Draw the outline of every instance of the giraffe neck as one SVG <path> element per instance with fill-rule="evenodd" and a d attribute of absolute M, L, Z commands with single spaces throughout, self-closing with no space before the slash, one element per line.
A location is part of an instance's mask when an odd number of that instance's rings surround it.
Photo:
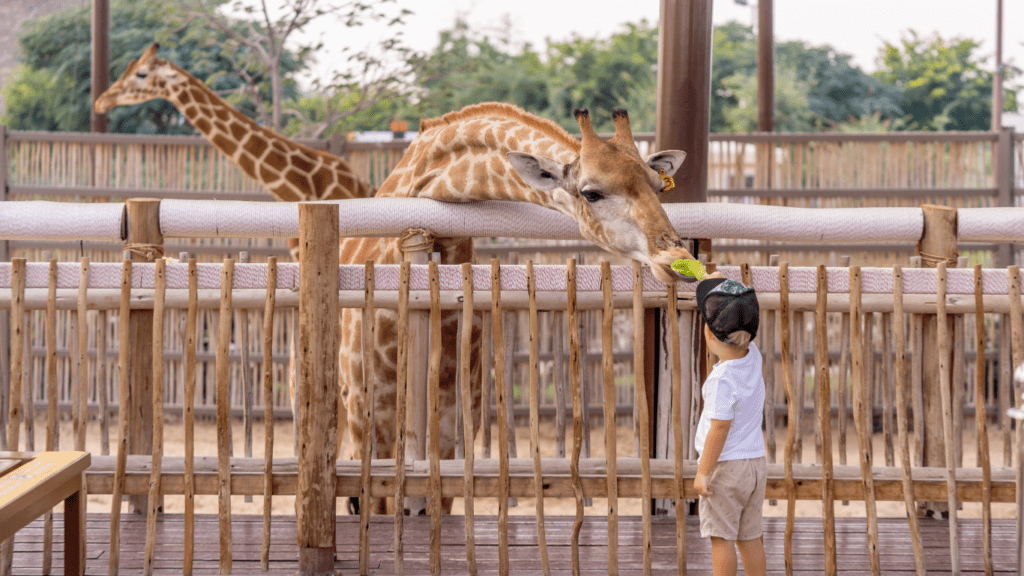
<path fill-rule="evenodd" d="M 280 135 L 260 125 L 240 112 L 203 83 L 177 66 L 178 71 L 190 80 L 179 87 L 170 87 L 170 92 L 166 97 L 206 139 L 227 156 L 247 174 L 261 184 L 280 201 L 293 201 L 356 198 L 373 196 L 373 189 L 358 176 L 344 160 L 310 148 Z"/>
<path fill-rule="evenodd" d="M 554 123 L 528 114 L 513 106 L 501 104 L 484 104 L 446 115 L 442 118 L 422 122 L 420 134 L 410 147 L 399 164 L 378 191 L 377 196 L 399 196 L 422 197 L 451 202 L 465 202 L 489 200 L 525 201 L 547 207 L 574 216 L 572 204 L 567 193 L 559 189 L 549 192 L 541 192 L 526 184 L 507 161 L 506 154 L 512 151 L 538 154 L 566 164 L 572 163 L 579 155 L 580 143 Z"/>

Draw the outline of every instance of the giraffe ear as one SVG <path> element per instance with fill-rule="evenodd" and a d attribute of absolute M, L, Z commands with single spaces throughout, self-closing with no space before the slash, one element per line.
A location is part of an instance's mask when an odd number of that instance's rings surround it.
<path fill-rule="evenodd" d="M 655 153 L 648 156 L 645 160 L 649 167 L 656 171 L 665 170 L 667 176 L 672 176 L 681 165 L 686 157 L 686 153 L 678 150 L 668 150 Z"/>
<path fill-rule="evenodd" d="M 562 175 L 564 174 L 564 165 L 548 158 L 520 152 L 507 152 L 507 158 L 518 174 L 530 185 L 542 191 L 547 191 L 563 185 Z"/>

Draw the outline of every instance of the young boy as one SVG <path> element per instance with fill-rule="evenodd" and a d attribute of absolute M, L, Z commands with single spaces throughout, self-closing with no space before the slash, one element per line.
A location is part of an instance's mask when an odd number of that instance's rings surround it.
<path fill-rule="evenodd" d="M 767 571 L 762 536 L 762 510 L 766 481 L 765 451 L 762 426 L 765 391 L 760 353 L 751 340 L 756 336 L 759 322 L 759 308 L 754 289 L 716 274 L 717 278 L 706 279 L 697 286 L 697 304 L 705 323 L 704 332 L 708 347 L 719 359 L 703 386 L 704 407 L 699 420 L 695 441 L 700 458 L 694 485 L 700 495 L 699 510 L 701 536 L 711 538 L 714 576 L 734 576 L 737 572 L 736 546 L 740 552 L 746 574 L 762 576 Z"/>

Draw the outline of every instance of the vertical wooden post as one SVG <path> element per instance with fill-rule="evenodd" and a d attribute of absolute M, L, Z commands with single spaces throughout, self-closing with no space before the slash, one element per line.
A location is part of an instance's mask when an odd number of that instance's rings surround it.
<path fill-rule="evenodd" d="M 663 202 L 702 202 L 707 200 L 707 163 L 709 143 L 712 16 L 712 3 L 704 0 L 661 0 L 660 18 L 655 150 L 677 149 L 686 151 L 687 159 L 676 173 L 676 189 L 664 195 Z"/>
<path fill-rule="evenodd" d="M 545 531 L 543 481 L 541 469 L 539 415 L 540 388 L 539 379 L 539 347 L 538 338 L 539 334 L 535 279 L 532 260 L 527 260 L 527 272 L 529 311 L 529 377 L 530 433 L 531 439 L 530 450 L 534 466 L 534 482 L 538 541 L 539 551 L 543 573 L 547 576 L 551 574 Z M 468 350 L 468 337 L 464 336 L 463 350 Z M 467 311 L 465 318 L 470 319 L 468 308 L 472 303 L 466 302 Z M 471 449 L 467 453 L 467 462 L 471 461 Z M 464 271 L 469 271 L 469 264 L 464 264 Z M 471 298 L 472 291 L 466 291 L 467 298 Z M 609 575 L 614 569 L 609 565 Z M 464 371 L 469 371 L 468 362 Z M 467 533 L 467 547 L 470 539 Z M 467 432 L 467 440 L 472 438 Z M 464 390 L 463 394 L 468 396 Z M 469 380 L 464 378 L 464 382 Z"/>
<path fill-rule="evenodd" d="M 793 455 L 797 431 L 795 426 L 797 409 L 793 387 L 793 368 L 790 359 L 790 324 L 788 262 L 780 262 L 778 267 L 780 304 L 779 312 L 780 324 L 780 344 L 783 382 L 787 403 L 787 435 L 783 453 L 785 481 L 787 493 L 787 522 L 784 537 L 784 554 L 785 572 L 787 576 L 793 576 L 792 544 L 795 522 L 796 487 L 793 475 Z"/>
<path fill-rule="evenodd" d="M 859 459 L 863 482 L 862 486 L 866 508 L 868 543 L 872 576 L 877 576 L 881 574 L 878 540 L 877 513 L 875 499 L 875 492 L 871 461 L 871 426 L 869 410 L 867 383 L 864 367 L 865 348 L 860 330 L 862 325 L 862 292 L 860 266 L 854 266 L 849 269 L 850 279 L 851 352 L 851 369 L 853 385 L 853 396 L 854 421 L 858 439 Z"/>
<path fill-rule="evenodd" d="M 217 460 L 218 491 L 219 557 L 219 573 L 226 574 L 231 573 L 233 560 L 232 551 L 232 532 L 231 471 L 230 467 L 231 451 L 230 381 L 229 354 L 232 329 L 232 294 L 234 271 L 234 261 L 229 257 L 223 263 L 222 268 L 215 365 Z"/>
<path fill-rule="evenodd" d="M 110 13 L 109 0 L 93 0 L 91 16 L 92 40 L 91 63 L 91 93 L 93 104 L 110 85 L 110 40 Z M 106 114 L 99 114 L 90 107 L 91 115 L 91 132 L 108 132 L 108 118 Z"/>
<path fill-rule="evenodd" d="M 831 387 L 830 383 L 827 332 L 827 274 L 825 265 L 819 265 L 817 269 L 817 295 L 815 315 L 816 337 L 815 347 L 816 365 L 816 372 L 818 376 L 818 405 L 819 431 L 821 438 L 822 466 L 822 488 L 823 524 L 825 540 L 826 573 L 833 576 L 838 573 L 837 564 L 834 500 L 834 476 L 832 456 L 831 423 Z"/>
<path fill-rule="evenodd" d="M 712 3 L 705 0 L 661 0 L 658 59 L 655 150 L 677 149 L 686 151 L 687 159 L 675 174 L 677 184 L 675 189 L 663 194 L 662 203 L 707 201 L 710 116 L 712 29 Z M 658 387 L 658 357 L 665 357 L 667 351 L 659 349 L 661 340 L 656 331 L 658 311 L 650 310 L 644 313 L 644 337 L 653 354 L 645 358 L 647 371 L 642 377 L 652 393 L 646 399 L 651 406 L 658 405 L 653 393 Z M 703 358 L 702 338 L 693 338 L 693 358 Z M 710 241 L 700 241 L 700 252 L 710 254 Z M 668 433 L 662 438 L 655 436 L 655 446 L 660 442 L 668 443 Z M 654 502 L 644 501 L 644 510 L 650 508 Z M 662 429 L 670 430 L 667 422 Z M 657 421 L 650 424 L 657 428 Z"/>
<path fill-rule="evenodd" d="M 907 392 L 905 362 L 906 351 L 905 320 L 903 312 L 903 279 L 901 266 L 896 265 L 894 269 L 894 300 L 893 327 L 894 349 L 896 354 L 895 363 L 895 376 L 897 419 L 897 430 L 901 456 L 901 469 L 907 518 L 915 554 L 915 564 L 918 576 L 926 576 L 926 561 L 920 534 L 915 501 L 915 489 L 911 476 L 911 462 L 907 424 Z M 982 371 L 984 364 L 984 343 L 978 348 L 981 353 L 978 358 Z M 977 295 L 980 313 L 980 286 Z M 984 328 L 979 322 L 979 331 L 983 332 Z M 980 265 L 977 269 L 980 284 Z M 984 438 L 980 438 L 983 443 L 988 440 Z M 983 401 L 977 405 L 984 406 Z"/>
<path fill-rule="evenodd" d="M 464 462 L 464 513 L 467 566 L 468 573 L 476 575 L 477 571 L 474 524 L 474 431 L 471 373 L 472 330 L 474 317 L 473 278 L 472 263 L 462 263 L 463 283 L 463 314 L 461 322 L 461 348 L 460 365 L 462 388 L 463 432 L 465 449 Z M 538 516 L 543 516 L 543 494 L 538 492 Z M 547 566 L 546 549 L 542 549 L 542 565 Z M 539 539 L 542 544 L 545 540 L 542 529 L 539 533 Z M 534 467 L 539 467 L 539 450 L 535 456 L 537 463 Z M 400 377 L 398 381 L 400 391 L 404 379 Z M 533 333 L 531 328 L 531 342 L 534 342 Z M 531 367 L 535 370 L 535 364 L 531 361 Z M 402 365 L 400 352 L 399 367 Z M 400 328 L 400 338 L 404 331 Z M 401 453 L 396 451 L 396 458 Z M 539 521 L 539 528 L 544 524 Z M 396 504 L 396 515 L 399 510 Z"/>
<path fill-rule="evenodd" d="M 570 258 L 567 262 L 567 313 L 570 346 L 569 363 L 570 384 L 573 413 L 573 445 L 570 463 L 570 472 L 576 505 L 576 513 L 572 531 L 571 550 L 572 572 L 574 576 L 580 576 L 579 544 L 579 536 L 583 521 L 584 508 L 582 484 L 579 472 L 579 461 L 582 445 L 582 413 L 580 367 L 580 348 L 579 325 L 577 307 L 576 260 Z M 647 520 L 649 521 L 649 494 L 642 502 Z M 639 396 L 643 396 L 642 388 L 638 386 L 636 389 Z M 642 354 L 641 347 L 636 347 L 635 354 Z M 639 269 L 639 264 L 635 263 L 635 268 Z M 641 329 L 635 326 L 635 332 Z"/>
<path fill-rule="evenodd" d="M 409 314 L 409 348 L 407 356 L 407 368 L 408 378 L 406 403 L 405 460 L 407 464 L 425 460 L 427 455 L 427 403 L 429 360 L 429 312 L 422 310 L 411 310 Z M 408 250 L 403 247 L 403 259 L 413 265 L 426 265 L 429 260 L 429 255 L 433 242 L 423 235 L 415 235 L 406 241 L 406 245 L 424 246 L 417 250 Z M 416 516 L 426 511 L 427 499 L 422 497 L 409 497 L 404 500 L 411 515 Z"/>
<path fill-rule="evenodd" d="M 494 373 L 495 395 L 497 409 L 499 466 L 498 529 L 499 544 L 498 555 L 500 576 L 509 576 L 508 523 L 509 493 L 510 491 L 507 428 L 504 424 L 506 422 L 505 369 L 504 333 L 502 328 L 501 285 L 500 261 L 492 257 L 491 264 L 492 301 L 491 299 L 492 337 L 494 349 Z"/>
<path fill-rule="evenodd" d="M 9 371 L 0 369 L 0 447 L 8 449 L 7 429 L 9 390 L 10 392 Z M 7 201 L 8 173 L 8 135 L 6 126 L 0 125 L 0 201 Z M 7 343 L 11 342 L 9 311 L 1 311 L 0 316 L 0 342 Z M 0 262 L 7 262 L 10 256 L 9 251 L 9 240 L 0 240 Z M 9 345 L 0 346 L 0 366 L 10 366 Z"/>
<path fill-rule="evenodd" d="M 336 481 L 335 460 L 337 437 L 337 382 L 339 331 L 338 263 L 339 259 L 339 214 L 337 205 L 315 204 L 299 204 L 300 236 L 299 371 L 297 380 L 300 430 L 298 493 L 296 500 L 297 543 L 299 547 L 299 573 L 303 575 L 333 575 L 335 547 Z"/>
<path fill-rule="evenodd" d="M 613 346 L 614 313 L 610 263 L 606 260 L 601 262 L 603 303 L 602 324 L 602 360 L 604 403 L 604 412 L 608 522 L 607 526 L 608 538 L 608 576 L 618 576 L 618 522 L 617 435 Z"/>
<path fill-rule="evenodd" d="M 264 412 L 265 445 L 263 527 L 263 539 L 261 551 L 261 570 L 269 571 L 269 551 L 271 539 L 271 520 L 273 485 L 274 421 L 273 410 L 273 388 L 274 384 L 273 361 L 273 332 L 277 282 L 277 257 L 270 256 L 267 263 L 267 286 L 263 330 L 263 348 L 262 377 Z M 190 292 L 192 285 L 192 270 L 194 263 L 190 261 Z M 190 307 L 190 318 L 194 319 L 191 306 Z M 189 335 L 194 336 L 194 329 Z"/>
<path fill-rule="evenodd" d="M 129 372 L 130 356 L 130 310 L 132 263 L 129 259 L 122 262 L 122 281 L 119 314 L 119 346 L 118 377 L 119 395 L 118 418 L 118 436 L 115 473 L 111 509 L 110 532 L 110 544 L 108 566 L 108 576 L 116 576 L 119 572 L 120 530 L 120 518 L 129 444 L 132 397 Z"/>
<path fill-rule="evenodd" d="M 995 42 L 995 71 L 993 75 L 991 130 L 998 132 L 1001 128 L 1003 103 L 1003 83 L 1004 79 L 1003 62 L 1003 0 L 996 0 L 996 19 Z"/>
<path fill-rule="evenodd" d="M 129 454 L 152 455 L 152 423 L 153 418 L 152 407 L 153 382 L 152 377 L 152 360 L 153 310 L 131 310 L 129 317 L 130 340 L 129 361 L 130 410 L 132 415 L 128 447 Z M 127 200 L 128 232 L 125 250 L 131 251 L 131 262 L 154 262 L 163 252 L 163 239 L 159 225 L 160 199 L 142 199 Z M 144 495 L 129 496 L 129 511 L 144 515 L 148 510 L 148 497 Z M 157 506 L 162 510 L 162 502 Z"/>
<path fill-rule="evenodd" d="M 188 309 L 186 315 L 186 332 L 183 341 L 185 359 L 184 414 L 185 452 L 184 475 L 185 516 L 183 571 L 184 576 L 191 576 L 194 558 L 194 543 L 195 525 L 194 521 L 195 497 L 194 466 L 194 412 L 196 377 L 196 358 L 198 303 L 198 271 L 196 258 L 190 258 L 188 262 Z"/>
<path fill-rule="evenodd" d="M 940 355 L 947 351 L 950 355 L 942 364 L 952 367 L 952 347 L 940 348 L 938 339 L 939 331 L 937 314 L 923 315 L 922 343 L 923 390 L 922 397 L 924 407 L 923 462 L 924 466 L 945 467 L 945 445 L 942 422 Z M 950 268 L 956 266 L 956 210 L 947 206 L 923 205 L 924 219 L 924 232 L 917 246 L 917 253 L 925 267 L 935 268 L 939 262 L 945 261 Z M 923 505 L 932 512 L 946 512 L 946 503 L 927 502 Z M 953 317 L 948 316 L 946 334 L 954 334 Z"/>
<path fill-rule="evenodd" d="M 757 52 L 756 60 L 757 72 L 757 96 L 758 114 L 757 129 L 761 132 L 774 132 L 775 125 L 774 54 L 773 21 L 773 0 L 758 0 Z"/>
<path fill-rule="evenodd" d="M 398 302 L 398 339 L 396 389 L 396 425 L 395 470 L 394 550 L 395 572 L 400 576 L 404 575 L 404 547 L 403 542 L 405 506 L 405 478 L 406 432 L 407 415 L 406 400 L 408 385 L 408 367 L 409 339 L 408 335 L 409 315 L 409 296 L 411 265 L 408 261 L 401 262 Z M 467 523 L 471 523 L 472 511 L 471 503 L 466 504 Z M 471 571 L 475 575 L 475 562 Z M 472 455 L 472 449 L 466 453 Z"/>
<path fill-rule="evenodd" d="M 975 304 L 976 344 L 977 355 L 975 365 L 975 416 L 978 439 L 979 463 L 982 469 L 982 534 L 984 563 L 986 576 L 994 572 L 992 550 L 991 509 L 991 471 L 990 452 L 985 404 L 986 361 L 985 363 L 986 337 L 983 292 L 982 264 L 976 264 L 975 269 Z M 916 524 L 912 524 L 916 557 L 923 556 L 919 535 Z M 918 573 L 924 575 L 924 558 L 919 561 Z M 904 465 L 908 472 L 910 465 Z"/>
<path fill-rule="evenodd" d="M 996 180 L 998 205 L 1002 207 L 1014 207 L 1014 180 L 1015 168 L 1014 145 L 1014 128 L 992 128 L 998 131 L 998 141 L 995 148 L 995 176 Z M 1012 244 L 1000 244 L 996 251 L 996 266 L 1003 268 L 1013 264 L 1013 254 L 1014 248 Z"/>

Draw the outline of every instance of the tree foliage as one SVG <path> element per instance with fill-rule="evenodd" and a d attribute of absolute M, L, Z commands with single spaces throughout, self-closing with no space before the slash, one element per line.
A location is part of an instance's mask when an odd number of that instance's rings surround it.
<path fill-rule="evenodd" d="M 3 123 L 14 129 L 34 130 L 89 131 L 91 103 L 91 49 L 90 14 L 87 7 L 60 13 L 35 21 L 20 40 L 24 60 L 9 84 Z M 224 35 L 209 37 L 196 35 L 194 29 L 177 27 L 174 23 L 184 16 L 176 8 L 176 4 L 157 0 L 114 0 L 111 4 L 111 78 L 117 78 L 154 40 L 161 43 L 160 55 L 176 63 L 223 94 L 236 93 L 245 85 L 235 64 L 220 48 L 227 39 Z M 114 108 L 109 114 L 111 132 L 132 133 L 187 134 L 194 131 L 171 104 L 161 99 L 135 106 Z M 265 94 L 269 93 L 269 82 L 257 71 L 249 71 L 246 77 Z M 244 113 L 254 115 L 254 108 L 240 101 L 236 103 Z M 288 70 L 294 70 L 296 65 L 289 55 Z"/>
<path fill-rule="evenodd" d="M 271 90 L 269 102 L 261 98 L 255 82 L 247 82 L 248 97 L 266 124 L 279 133 L 287 123 L 289 133 L 310 137 L 319 137 L 336 126 L 339 121 L 403 94 L 407 88 L 404 82 L 419 61 L 417 55 L 403 43 L 400 26 L 411 11 L 394 7 L 395 0 L 337 2 L 330 0 L 282 0 L 277 7 L 270 6 L 267 0 L 250 1 L 232 0 L 189 0 L 184 4 L 189 16 L 188 25 L 200 25 L 197 30 L 216 31 L 228 37 L 223 49 L 239 67 L 239 71 L 256 70 L 270 78 Z M 300 42 L 294 39 L 316 20 L 333 19 L 340 27 L 357 27 L 373 21 L 383 21 L 388 31 L 378 51 L 348 51 L 346 64 L 339 67 L 329 79 L 314 81 L 311 95 L 298 99 L 284 90 L 291 70 L 284 64 L 291 51 L 285 45 L 294 45 L 297 60 L 304 65 L 312 62 L 323 45 L 321 41 Z"/>
<path fill-rule="evenodd" d="M 983 67 L 987 59 L 974 54 L 980 44 L 969 39 L 944 40 L 937 35 L 923 40 L 912 30 L 899 44 L 886 43 L 881 52 L 882 69 L 876 73 L 876 77 L 896 88 L 900 96 L 900 104 L 907 114 L 906 125 L 909 130 L 989 130 L 991 125 L 992 73 Z M 1008 67 L 1005 73 L 1004 102 L 1006 110 L 1017 111 L 1017 87 L 1011 81 L 1020 75 L 1020 69 Z"/>

